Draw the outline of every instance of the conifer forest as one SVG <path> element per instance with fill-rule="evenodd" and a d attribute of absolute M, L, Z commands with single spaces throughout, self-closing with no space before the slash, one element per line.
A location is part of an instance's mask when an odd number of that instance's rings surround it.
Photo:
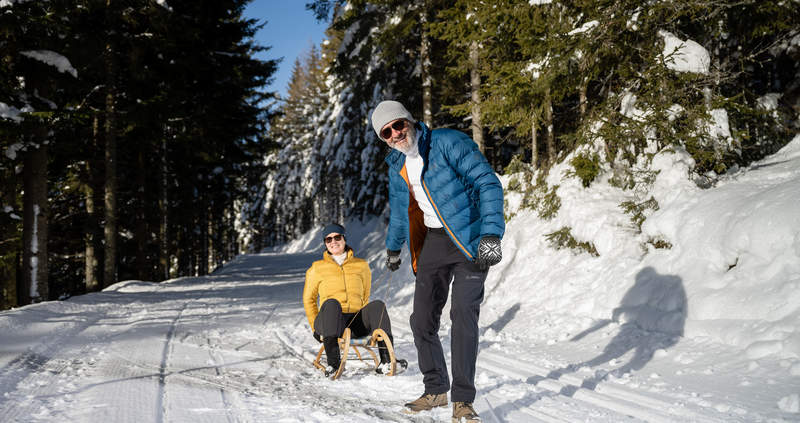
<path fill-rule="evenodd" d="M 372 109 L 383 99 L 397 99 L 430 128 L 455 128 L 471 135 L 499 175 L 513 175 L 506 189 L 524 192 L 526 205 L 545 218 L 559 202 L 544 177 L 555 164 L 567 161 L 586 187 L 601 173 L 611 174 L 615 185 L 642 193 L 640 202 L 621 205 L 632 213 L 659 205 L 645 194 L 653 176 L 648 159 L 665 148 L 684 149 L 695 161 L 693 180 L 701 187 L 711 187 L 720 176 L 777 151 L 800 131 L 800 3 L 796 0 L 665 0 L 661 1 L 543 0 L 306 0 L 308 13 L 327 24 L 326 40 L 293 63 L 255 58 L 271 48 L 252 39 L 260 25 L 269 25 L 270 15 L 257 20 L 242 16 L 248 0 L 0 0 L 0 310 L 95 291 L 127 279 L 158 281 L 210 273 L 237 255 L 284 243 L 327 222 L 387 215 L 386 145 L 375 135 L 369 120 Z M 292 76 L 284 99 L 271 84 L 278 66 L 292 66 Z"/>

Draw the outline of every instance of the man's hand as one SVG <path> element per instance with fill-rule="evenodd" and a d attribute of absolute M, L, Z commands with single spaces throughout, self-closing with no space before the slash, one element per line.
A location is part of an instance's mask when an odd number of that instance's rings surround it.
<path fill-rule="evenodd" d="M 500 262 L 502 258 L 501 243 L 500 239 L 497 236 L 489 235 L 483 237 L 479 242 L 476 262 L 482 270 L 487 270 L 488 268 Z"/>
<path fill-rule="evenodd" d="M 387 250 L 387 260 L 386 262 L 387 268 L 393 272 L 399 269 L 401 263 L 400 254 L 399 250 Z"/>

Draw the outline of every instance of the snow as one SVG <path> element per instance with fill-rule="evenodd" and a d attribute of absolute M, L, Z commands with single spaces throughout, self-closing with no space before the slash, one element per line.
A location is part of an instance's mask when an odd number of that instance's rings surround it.
<path fill-rule="evenodd" d="M 539 78 L 541 74 L 541 70 L 548 64 L 550 59 L 548 54 L 542 61 L 537 63 L 535 62 L 530 62 L 523 70 L 523 72 L 530 73 L 533 79 L 535 80 Z"/>
<path fill-rule="evenodd" d="M 668 68 L 680 72 L 687 72 L 705 74 L 709 74 L 710 60 L 710 56 L 707 50 L 695 41 L 689 40 L 684 41 L 667 31 L 661 30 L 658 34 L 664 38 L 664 47 L 662 55 Z"/>
<path fill-rule="evenodd" d="M 11 7 L 16 3 L 21 3 L 29 0 L 0 0 L 0 8 L 5 7 Z"/>
<path fill-rule="evenodd" d="M 68 73 L 76 78 L 78 77 L 77 70 L 73 68 L 71 64 L 67 58 L 55 52 L 48 50 L 33 50 L 29 51 L 24 51 L 19 54 L 29 57 L 55 67 L 62 73 Z"/>
<path fill-rule="evenodd" d="M 19 116 L 21 113 L 33 111 L 28 108 L 24 108 L 21 110 L 0 101 L 0 118 L 11 120 L 18 122 L 22 122 L 22 117 Z"/>
<path fill-rule="evenodd" d="M 594 20 L 584 24 L 580 27 L 573 30 L 568 33 L 568 35 L 575 35 L 585 33 L 590 31 L 595 27 L 599 25 L 599 21 Z"/>
<path fill-rule="evenodd" d="M 476 408 L 486 422 L 549 421 L 621 422 L 772 422 L 800 420 L 800 216 L 796 200 L 800 194 L 800 139 L 799 135 L 778 153 L 722 177 L 711 189 L 700 189 L 690 178 L 694 160 L 680 148 L 658 152 L 652 162 L 659 172 L 647 193 L 658 201 L 659 209 L 649 211 L 640 232 L 618 204 L 641 195 L 615 188 L 603 174 L 588 188 L 565 173 L 569 165 L 555 165 L 546 181 L 557 188 L 562 205 L 553 220 L 542 220 L 531 210 L 516 210 L 519 193 L 507 191 L 509 207 L 514 213 L 503 240 L 504 260 L 489 272 L 480 318 L 481 348 L 478 359 Z M 404 249 L 400 271 L 385 271 L 384 219 L 346 222 L 349 244 L 372 265 L 374 298 L 387 302 L 399 356 L 409 360 L 409 369 L 395 377 L 379 376 L 352 356 L 341 381 L 327 380 L 310 363 L 320 346 L 311 336 L 300 301 L 305 269 L 321 255 L 321 234 L 315 230 L 280 248 L 240 256 L 209 276 L 180 278 L 161 283 L 127 280 L 101 291 L 56 302 L 44 302 L 0 313 L 0 412 L 3 422 L 275 421 L 292 422 L 449 421 L 450 407 L 411 416 L 402 413 L 402 404 L 422 393 L 422 379 L 408 323 L 413 295 L 413 278 Z M 600 255 L 552 248 L 543 236 L 566 225 L 578 240 L 592 242 Z M 440 335 L 449 355 L 449 311 L 445 308 Z M 671 242 L 670 249 L 655 248 L 646 241 L 654 236 Z"/>
<path fill-rule="evenodd" d="M 172 8 L 168 5 L 167 0 L 156 0 L 157 3 L 161 6 L 170 11 L 172 11 Z"/>
<path fill-rule="evenodd" d="M 620 111 L 621 114 L 629 118 L 639 121 L 643 121 L 648 116 L 648 112 L 647 112 L 636 107 L 637 96 L 629 91 L 625 91 L 622 96 L 621 100 Z"/>
<path fill-rule="evenodd" d="M 714 109 L 709 112 L 711 116 L 711 120 L 707 125 L 707 133 L 714 139 L 725 144 L 727 149 L 731 149 L 733 145 L 734 141 L 730 130 L 728 114 L 725 109 Z"/>
<path fill-rule="evenodd" d="M 793 394 L 788 396 L 781 399 L 778 404 L 781 410 L 790 413 L 800 413 L 800 396 L 797 394 Z"/>
<path fill-rule="evenodd" d="M 779 101 L 782 95 L 779 93 L 769 93 L 757 99 L 758 105 L 766 110 L 771 111 L 777 110 Z"/>

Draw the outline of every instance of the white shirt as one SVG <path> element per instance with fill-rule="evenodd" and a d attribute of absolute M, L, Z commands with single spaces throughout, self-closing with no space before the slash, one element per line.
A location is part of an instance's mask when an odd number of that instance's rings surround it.
<path fill-rule="evenodd" d="M 424 215 L 424 224 L 430 228 L 439 228 L 443 227 L 437 215 L 433 206 L 426 195 L 421 182 L 421 174 L 424 163 L 422 158 L 418 151 L 418 141 L 414 146 L 412 150 L 406 153 L 406 159 L 405 164 L 410 184 L 412 188 L 414 197 L 418 204 Z M 419 137 L 418 131 L 415 136 Z"/>

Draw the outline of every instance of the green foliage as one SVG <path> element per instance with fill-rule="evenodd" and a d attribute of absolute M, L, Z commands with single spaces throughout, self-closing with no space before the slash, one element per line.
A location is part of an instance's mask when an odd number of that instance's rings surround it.
<path fill-rule="evenodd" d="M 540 218 L 547 220 L 554 218 L 557 214 L 561 206 L 561 201 L 556 192 L 560 185 L 548 186 L 545 179 L 545 173 L 540 171 L 533 171 L 530 166 L 520 161 L 519 158 L 514 158 L 506 169 L 507 174 L 512 170 L 517 170 L 512 175 L 507 186 L 507 190 L 521 193 L 522 197 L 520 207 L 524 209 L 530 209 L 535 210 Z M 514 215 L 507 215 L 506 220 L 510 219 Z"/>
<path fill-rule="evenodd" d="M 505 174 L 511 175 L 524 172 L 529 172 L 529 166 L 524 163 L 523 158 L 519 155 L 514 155 L 509 163 L 506 167 L 503 172 Z"/>
<path fill-rule="evenodd" d="M 585 252 L 595 257 L 599 257 L 599 254 L 593 244 L 589 242 L 581 241 L 576 240 L 572 234 L 570 227 L 563 227 L 559 230 L 545 235 L 545 237 L 550 243 L 553 248 L 560 249 L 570 249 L 577 253 Z"/>
<path fill-rule="evenodd" d="M 670 249 L 672 248 L 672 244 L 668 241 L 661 238 L 649 238 L 647 242 L 647 244 L 648 244 L 657 249 Z"/>
<path fill-rule="evenodd" d="M 584 152 L 573 157 L 570 163 L 575 171 L 568 171 L 567 176 L 575 176 L 580 179 L 584 187 L 588 188 L 601 171 L 600 158 L 596 153 L 589 154 Z"/>
<path fill-rule="evenodd" d="M 539 197 L 534 197 L 533 207 L 537 210 L 538 214 L 542 219 L 549 220 L 555 217 L 561 206 L 561 201 L 556 192 L 559 186 L 560 185 L 553 185 L 549 190 L 545 190 L 543 194 Z"/>
<path fill-rule="evenodd" d="M 632 200 L 621 203 L 620 206 L 625 212 L 631 215 L 631 222 L 635 225 L 639 232 L 641 232 L 641 226 L 645 220 L 647 211 L 651 210 L 655 211 L 659 209 L 658 203 L 652 195 L 649 199 L 638 203 Z"/>

